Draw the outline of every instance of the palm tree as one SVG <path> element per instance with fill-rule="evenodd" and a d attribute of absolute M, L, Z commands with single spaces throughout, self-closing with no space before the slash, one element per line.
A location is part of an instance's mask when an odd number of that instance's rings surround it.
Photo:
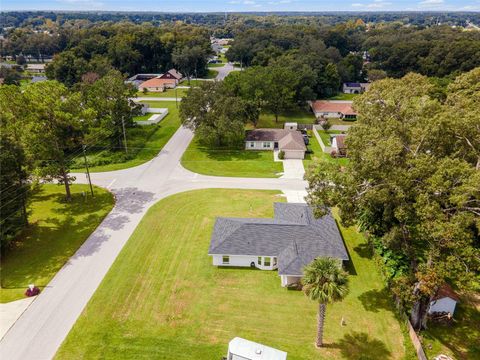
<path fill-rule="evenodd" d="M 331 258 L 318 258 L 304 268 L 304 276 L 302 280 L 304 294 L 305 293 L 311 300 L 318 301 L 319 305 L 318 322 L 316 342 L 317 347 L 323 346 L 323 332 L 326 309 L 326 304 L 342 300 L 348 292 L 348 281 L 347 274 L 341 267 L 338 261 Z"/>

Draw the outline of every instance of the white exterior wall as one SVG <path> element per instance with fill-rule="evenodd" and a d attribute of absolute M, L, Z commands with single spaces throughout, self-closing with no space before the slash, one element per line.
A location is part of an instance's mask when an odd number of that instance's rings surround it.
<path fill-rule="evenodd" d="M 285 154 L 285 159 L 304 159 L 305 152 L 301 150 L 284 150 Z"/>
<path fill-rule="evenodd" d="M 145 88 L 150 92 L 163 92 L 164 90 L 164 86 L 160 86 L 158 87 L 147 87 Z M 141 90 L 142 92 L 145 87 L 142 87 L 140 84 L 139 88 L 140 92 Z"/>
<path fill-rule="evenodd" d="M 297 283 L 301 281 L 302 276 L 297 276 L 281 275 L 281 285 L 282 287 L 286 287 L 288 285 Z"/>
<path fill-rule="evenodd" d="M 274 148 L 274 142 L 272 141 L 246 141 L 245 149 L 248 150 L 273 150 Z M 269 147 L 263 147 L 264 142 L 269 144 Z M 253 144 L 254 146 L 252 147 L 251 145 Z"/>
<path fill-rule="evenodd" d="M 326 118 L 339 118 L 343 117 L 343 114 L 338 112 L 315 112 L 315 116 L 318 118 L 322 117 L 322 116 Z"/>
<path fill-rule="evenodd" d="M 263 266 L 263 256 L 262 259 L 262 265 L 258 265 L 258 256 L 250 255 L 230 255 L 226 254 L 222 255 L 215 254 L 212 255 L 213 261 L 213 266 L 226 266 L 247 267 L 251 267 L 251 263 L 253 262 L 256 268 L 263 270 L 273 270 L 277 269 L 278 265 L 278 258 L 276 263 L 274 266 L 274 256 L 270 256 L 270 266 Z M 223 256 L 229 256 L 229 263 L 227 264 L 223 263 Z"/>
<path fill-rule="evenodd" d="M 428 313 L 431 314 L 431 313 L 440 312 L 445 312 L 453 314 L 456 306 L 456 302 L 455 300 L 448 297 L 446 297 L 431 302 L 430 305 Z"/>

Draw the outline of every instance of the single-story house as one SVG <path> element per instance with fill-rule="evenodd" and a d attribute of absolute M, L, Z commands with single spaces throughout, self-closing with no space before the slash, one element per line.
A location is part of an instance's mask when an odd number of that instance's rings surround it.
<path fill-rule="evenodd" d="M 345 143 L 345 139 L 347 135 L 343 134 L 339 134 L 337 135 L 332 135 L 331 138 L 331 148 L 336 152 L 337 156 L 346 156 L 347 152 L 347 147 Z"/>
<path fill-rule="evenodd" d="M 357 113 L 353 110 L 352 105 L 352 101 L 333 101 L 321 100 L 317 100 L 310 103 L 312 110 L 317 118 L 337 118 L 348 119 L 352 120 L 356 119 Z"/>
<path fill-rule="evenodd" d="M 170 69 L 170 70 L 163 74 L 153 77 L 142 82 L 138 84 L 138 88 L 141 92 L 145 89 L 151 92 L 162 92 L 169 88 L 175 88 L 182 79 L 183 75 L 174 69 Z"/>
<path fill-rule="evenodd" d="M 247 132 L 245 144 L 246 150 L 276 150 L 283 151 L 285 155 L 284 159 L 304 159 L 305 155 L 306 147 L 304 139 L 301 133 L 295 130 L 277 129 L 256 129 Z"/>
<path fill-rule="evenodd" d="M 364 92 L 368 90 L 370 83 L 369 83 L 368 83 L 346 82 L 348 83 L 343 83 L 343 93 L 350 94 L 359 94 Z"/>
<path fill-rule="evenodd" d="M 274 219 L 244 218 L 226 218 L 220 217 L 216 219 L 209 249 L 209 254 L 213 259 L 213 266 L 236 266 L 257 268 L 263 270 L 278 270 L 281 280 L 281 285 L 286 286 L 298 283 L 303 276 L 303 268 L 319 257 L 329 257 L 338 259 L 339 265 L 349 259 L 343 240 L 333 216 L 328 214 L 316 220 L 309 205 L 290 203 L 274 203 Z"/>
<path fill-rule="evenodd" d="M 129 78 L 124 82 L 126 83 L 130 83 L 132 84 L 138 89 L 141 84 L 146 81 L 160 76 L 163 74 L 137 74 Z"/>
<path fill-rule="evenodd" d="M 287 353 L 283 351 L 251 341 L 242 338 L 236 337 L 230 341 L 228 349 L 227 360 L 287 360 Z"/>
<path fill-rule="evenodd" d="M 27 64 L 26 70 L 29 72 L 34 73 L 43 73 L 45 72 L 45 68 L 46 64 Z"/>
<path fill-rule="evenodd" d="M 455 309 L 457 302 L 459 302 L 460 298 L 456 292 L 452 289 L 450 285 L 446 284 L 440 287 L 436 294 L 432 299 L 430 303 L 428 312 L 429 314 L 440 313 L 448 313 L 452 315 L 454 314 Z"/>

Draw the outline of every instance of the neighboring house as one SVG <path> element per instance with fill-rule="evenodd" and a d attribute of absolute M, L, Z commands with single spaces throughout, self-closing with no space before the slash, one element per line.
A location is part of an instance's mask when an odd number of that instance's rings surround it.
<path fill-rule="evenodd" d="M 250 150 L 276 150 L 283 151 L 285 155 L 284 159 L 304 159 L 306 148 L 303 136 L 299 131 L 282 129 L 256 129 L 247 132 L 245 149 Z"/>
<path fill-rule="evenodd" d="M 448 313 L 452 315 L 454 314 L 455 308 L 457 303 L 460 299 L 458 295 L 448 284 L 444 284 L 437 292 L 430 303 L 428 312 L 429 314 L 438 313 Z"/>
<path fill-rule="evenodd" d="M 138 89 L 141 84 L 146 81 L 160 76 L 163 74 L 137 74 L 129 78 L 124 82 L 126 83 L 130 83 L 132 84 Z"/>
<path fill-rule="evenodd" d="M 345 157 L 347 154 L 347 148 L 345 144 L 345 140 L 346 136 L 345 134 L 340 134 L 338 135 L 332 135 L 331 138 L 331 149 L 335 151 L 337 156 Z"/>
<path fill-rule="evenodd" d="M 31 83 L 35 83 L 40 82 L 47 81 L 47 77 L 45 76 L 33 76 L 31 80 Z"/>
<path fill-rule="evenodd" d="M 242 338 L 236 337 L 230 341 L 228 349 L 227 360 L 287 360 L 287 353 L 283 351 L 244 339 Z"/>
<path fill-rule="evenodd" d="M 311 208 L 305 204 L 281 203 L 274 203 L 274 219 L 244 218 L 224 218 L 220 217 L 216 219 L 209 249 L 209 253 L 213 258 L 213 265 L 220 266 L 236 266 L 257 268 L 263 270 L 277 270 L 281 278 L 281 285 L 286 286 L 298 283 L 303 276 L 303 268 L 319 257 L 329 257 L 338 259 L 339 264 L 349 259 L 344 243 L 334 218 L 330 213 L 318 219 L 314 218 Z"/>
<path fill-rule="evenodd" d="M 138 86 L 138 90 L 142 91 L 145 89 L 151 92 L 162 92 L 167 89 L 176 87 L 183 77 L 183 75 L 174 69 L 172 69 L 167 72 L 156 77 L 145 81 Z"/>
<path fill-rule="evenodd" d="M 26 70 L 31 73 L 44 73 L 45 71 L 45 64 L 27 64 Z"/>
<path fill-rule="evenodd" d="M 356 83 L 346 82 L 348 83 L 343 83 L 343 93 L 350 94 L 359 94 L 364 92 L 367 91 L 370 85 L 369 83 Z"/>
<path fill-rule="evenodd" d="M 333 101 L 321 100 L 317 100 L 310 103 L 312 110 L 317 118 L 339 118 L 349 120 L 356 120 L 357 113 L 352 109 L 352 101 Z"/>

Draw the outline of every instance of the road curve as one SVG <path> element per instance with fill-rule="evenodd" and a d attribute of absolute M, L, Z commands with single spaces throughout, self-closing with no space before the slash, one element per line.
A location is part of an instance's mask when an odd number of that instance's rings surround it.
<path fill-rule="evenodd" d="M 74 255 L 67 262 L 38 297 L 32 303 L 0 341 L 0 358 L 12 360 L 28 358 L 44 360 L 53 358 L 56 352 L 99 285 L 121 250 L 149 208 L 161 199 L 177 193 L 196 189 L 217 188 L 260 189 L 268 190 L 297 191 L 305 190 L 307 184 L 304 180 L 261 178 L 239 178 L 206 176 L 190 172 L 180 165 L 180 159 L 193 137 L 193 132 L 182 127 L 176 132 L 158 155 L 150 161 L 137 167 L 116 171 L 92 174 L 92 180 L 94 184 L 110 189 L 115 194 L 116 202 L 114 208 Z M 85 174 L 76 174 L 78 183 L 86 183 Z"/>

